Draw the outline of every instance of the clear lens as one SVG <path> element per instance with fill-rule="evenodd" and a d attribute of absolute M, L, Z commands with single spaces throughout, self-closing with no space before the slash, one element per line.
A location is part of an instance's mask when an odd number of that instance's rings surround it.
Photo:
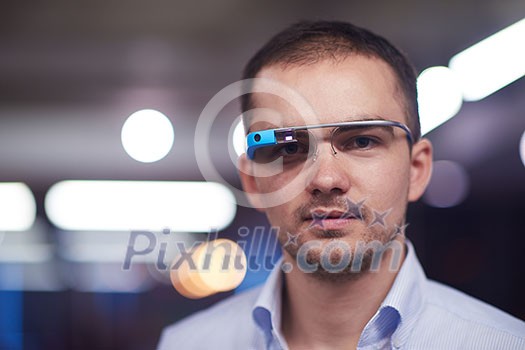
<path fill-rule="evenodd" d="M 394 128 L 390 126 L 347 126 L 334 129 L 332 133 L 332 148 L 337 152 L 348 153 L 352 153 L 368 151 L 375 151 L 383 149 L 388 149 L 394 141 Z"/>

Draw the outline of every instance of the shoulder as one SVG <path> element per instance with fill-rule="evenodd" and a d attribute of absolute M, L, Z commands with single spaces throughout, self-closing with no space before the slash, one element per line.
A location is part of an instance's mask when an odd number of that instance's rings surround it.
<path fill-rule="evenodd" d="M 450 316 L 473 321 L 481 325 L 492 328 L 504 330 L 512 334 L 525 336 L 525 323 L 514 317 L 495 307 L 455 289 L 434 281 L 429 281 L 429 289 L 427 302 L 432 306 L 450 315 Z"/>
<path fill-rule="evenodd" d="M 185 348 L 198 349 L 220 348 L 223 344 L 231 344 L 234 342 L 247 344 L 255 326 L 252 316 L 252 308 L 260 291 L 260 287 L 230 297 L 218 303 L 207 309 L 198 312 L 169 326 L 164 329 L 159 343 L 158 350 L 179 349 Z"/>
<path fill-rule="evenodd" d="M 428 281 L 426 295 L 426 301 L 422 316 L 420 327 L 426 327 L 434 336 L 440 331 L 447 335 L 447 338 L 454 338 L 454 342 L 461 344 L 466 348 L 474 344 L 479 344 L 478 348 L 490 347 L 489 344 L 508 344 L 507 348 L 514 347 L 525 348 L 525 322 L 518 319 L 484 302 L 455 289 L 434 281 Z"/>

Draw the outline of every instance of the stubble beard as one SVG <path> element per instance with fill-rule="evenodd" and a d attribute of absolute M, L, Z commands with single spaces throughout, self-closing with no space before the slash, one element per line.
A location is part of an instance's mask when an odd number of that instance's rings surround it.
<path fill-rule="evenodd" d="M 371 219 L 371 211 L 364 206 L 362 219 L 352 223 L 353 228 L 349 230 L 328 230 L 307 228 L 297 234 L 297 244 L 287 244 L 288 236 L 286 232 L 279 232 L 279 240 L 284 250 L 295 261 L 294 266 L 308 273 L 313 277 L 321 281 L 335 283 L 339 283 L 356 280 L 371 272 L 378 270 L 385 255 L 385 251 L 392 246 L 396 239 L 393 227 L 376 225 L 367 226 Z M 309 249 L 304 256 L 304 245 L 311 244 L 313 240 L 320 242 L 321 246 Z M 317 268 L 307 271 L 301 269 L 301 261 Z M 349 262 L 344 264 L 344 268 L 335 270 L 330 268 L 341 263 L 346 258 Z M 336 247 L 333 249 L 326 249 L 327 246 Z M 305 238 L 313 235 L 314 239 Z M 398 247 L 403 246 L 399 243 Z"/>

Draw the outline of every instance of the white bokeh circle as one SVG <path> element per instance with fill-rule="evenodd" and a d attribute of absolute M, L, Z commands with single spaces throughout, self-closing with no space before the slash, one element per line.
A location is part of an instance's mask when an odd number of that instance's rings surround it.
<path fill-rule="evenodd" d="M 170 151 L 173 145 L 174 137 L 173 127 L 169 119 L 161 112 L 151 109 L 144 109 L 133 113 L 127 119 L 122 127 L 121 136 L 122 145 L 129 156 L 140 162 L 149 163 L 158 161 L 165 157 Z"/>

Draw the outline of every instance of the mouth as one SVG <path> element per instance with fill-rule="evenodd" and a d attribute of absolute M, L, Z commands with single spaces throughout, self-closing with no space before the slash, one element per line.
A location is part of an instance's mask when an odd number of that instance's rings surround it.
<path fill-rule="evenodd" d="M 361 219 L 357 214 L 346 210 L 323 208 L 317 208 L 313 210 L 303 218 L 305 222 L 309 224 L 308 228 L 317 228 L 327 230 L 339 230 L 344 228 L 351 223 L 356 220 Z"/>
<path fill-rule="evenodd" d="M 335 208 L 337 209 L 323 208 L 315 208 L 303 217 L 304 220 L 329 219 L 358 219 L 362 220 L 362 214 L 357 210 L 347 210 L 341 209 Z"/>

